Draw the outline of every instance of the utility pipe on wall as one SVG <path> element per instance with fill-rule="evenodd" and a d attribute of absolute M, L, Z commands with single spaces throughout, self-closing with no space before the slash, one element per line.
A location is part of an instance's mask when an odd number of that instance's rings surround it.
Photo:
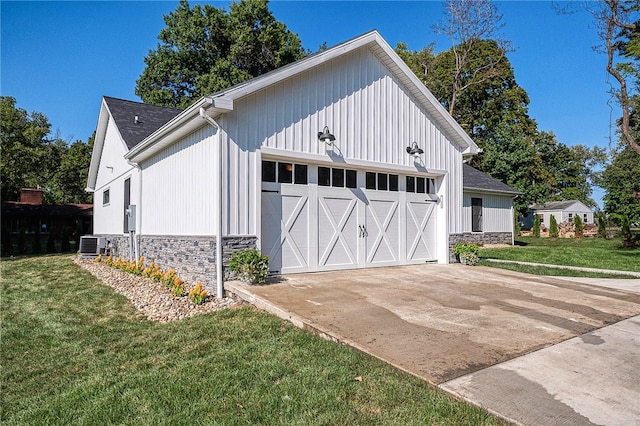
<path fill-rule="evenodd" d="M 217 175 L 218 182 L 215 200 L 216 205 L 218 205 L 218 219 L 215 224 L 216 240 L 216 291 L 217 297 L 222 298 L 224 297 L 222 258 L 222 231 L 223 227 L 222 220 L 223 215 L 222 204 L 222 199 L 223 187 L 222 180 L 223 176 L 222 169 L 222 157 L 223 153 L 220 135 L 220 127 L 216 121 L 206 114 L 205 108 L 201 107 L 198 114 L 213 127 L 216 129 L 217 149 L 217 154 L 218 158 L 217 165 Z"/>

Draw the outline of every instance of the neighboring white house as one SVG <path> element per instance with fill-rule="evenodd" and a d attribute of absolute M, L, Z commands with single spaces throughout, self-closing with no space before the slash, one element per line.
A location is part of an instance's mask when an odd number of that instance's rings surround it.
<path fill-rule="evenodd" d="M 272 272 L 287 273 L 451 261 L 451 244 L 468 237 L 499 239 L 509 243 L 514 238 L 511 200 L 518 191 L 469 187 L 483 202 L 483 230 L 474 233 L 463 193 L 463 160 L 479 152 L 477 146 L 375 30 L 342 44 L 226 90 L 201 99 L 182 112 L 167 108 L 166 120 L 153 120 L 155 128 L 132 146 L 120 125 L 130 128 L 149 121 L 147 113 L 160 117 L 156 107 L 122 104 L 124 119 L 117 119 L 111 107 L 121 102 L 105 97 L 101 110 L 87 189 L 95 192 L 94 233 L 108 236 L 115 253 L 126 256 L 134 252 L 165 267 L 174 267 L 183 278 L 222 285 L 222 268 L 215 268 L 236 248 L 256 247 L 269 256 Z M 125 201 L 135 205 L 135 230 L 123 227 Z M 106 190 L 109 200 L 103 203 Z"/>
<path fill-rule="evenodd" d="M 513 199 L 522 193 L 513 188 L 465 164 L 464 169 L 463 189 L 464 197 L 463 203 L 464 239 L 487 244 L 508 242 L 513 243 L 513 231 L 515 218 L 513 207 Z"/>
<path fill-rule="evenodd" d="M 564 201 L 556 201 L 531 205 L 526 216 L 521 218 L 521 225 L 522 229 L 530 229 L 533 227 L 534 215 L 539 214 L 541 223 L 548 227 L 550 223 L 550 218 L 552 214 L 558 223 L 567 222 L 571 222 L 578 215 L 584 224 L 590 223 L 594 223 L 594 215 L 593 210 L 578 200 L 568 200 Z"/>

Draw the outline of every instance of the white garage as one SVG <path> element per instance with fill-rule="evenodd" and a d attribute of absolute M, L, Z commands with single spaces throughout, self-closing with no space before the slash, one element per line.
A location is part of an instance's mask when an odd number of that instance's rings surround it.
<path fill-rule="evenodd" d="M 463 207 L 463 160 L 479 152 L 477 146 L 375 30 L 329 49 L 200 100 L 162 124 L 150 127 L 159 112 L 147 105 L 108 101 L 99 124 L 100 137 L 93 154 L 89 188 L 116 199 L 128 175 L 114 176 L 114 163 L 121 162 L 135 180 L 129 201 L 136 209 L 96 202 L 94 208 L 113 224 L 109 229 L 120 229 L 124 217 L 106 215 L 107 209 L 137 212 L 128 233 L 107 235 L 119 250 L 134 247 L 136 253 L 165 267 L 174 267 L 185 279 L 222 283 L 222 264 L 230 252 L 245 247 L 256 247 L 269 256 L 272 272 L 288 273 L 434 262 L 449 263 L 451 236 L 461 237 L 466 231 Z M 107 147 L 128 145 L 127 134 L 140 134 L 146 125 L 146 136 L 119 159 Z M 107 181 L 101 188 L 91 183 Z M 94 228 L 101 235 L 101 225 Z M 98 194 L 94 200 L 106 199 Z"/>
<path fill-rule="evenodd" d="M 402 175 L 391 173 L 303 164 L 265 159 L 262 163 L 262 251 L 271 258 L 270 269 L 274 272 L 286 273 L 384 266 L 437 261 L 436 246 L 436 208 L 435 179 L 423 176 Z"/>

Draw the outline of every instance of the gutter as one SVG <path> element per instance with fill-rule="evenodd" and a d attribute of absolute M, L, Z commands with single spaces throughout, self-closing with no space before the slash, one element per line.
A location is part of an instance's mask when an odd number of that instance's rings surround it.
<path fill-rule="evenodd" d="M 223 213 L 222 206 L 222 199 L 223 187 L 222 180 L 223 176 L 222 169 L 222 146 L 220 134 L 220 126 L 213 118 L 206 114 L 206 108 L 203 106 L 199 108 L 199 115 L 213 127 L 217 130 L 215 134 L 217 146 L 217 176 L 218 184 L 215 193 L 215 204 L 218 205 L 218 219 L 215 224 L 216 240 L 216 293 L 218 298 L 222 299 L 224 296 L 223 273 L 222 239 L 222 231 L 223 227 L 222 222 Z"/>

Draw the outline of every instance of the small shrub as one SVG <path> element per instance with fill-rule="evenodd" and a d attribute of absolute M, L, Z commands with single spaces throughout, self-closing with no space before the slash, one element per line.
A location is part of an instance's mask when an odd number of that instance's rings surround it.
<path fill-rule="evenodd" d="M 165 286 L 171 289 L 174 285 L 177 278 L 178 279 L 176 272 L 174 269 L 169 269 L 168 271 L 164 273 L 162 277 L 162 281 Z"/>
<path fill-rule="evenodd" d="M 550 215 L 549 237 L 553 238 L 557 238 L 559 235 L 559 230 L 558 226 L 557 221 L 554 215 Z"/>
<path fill-rule="evenodd" d="M 574 226 L 575 238 L 582 238 L 584 235 L 584 226 L 581 218 L 577 215 L 574 218 Z"/>
<path fill-rule="evenodd" d="M 193 304 L 198 305 L 202 304 L 208 295 L 207 291 L 203 287 L 202 283 L 197 282 L 193 289 L 189 293 L 189 299 Z"/>
<path fill-rule="evenodd" d="M 540 236 L 541 220 L 539 215 L 538 214 L 534 214 L 533 234 L 534 237 L 539 238 Z"/>
<path fill-rule="evenodd" d="M 100 254 L 93 260 L 97 263 L 102 263 L 104 260 L 102 254 Z"/>
<path fill-rule="evenodd" d="M 598 236 L 598 237 L 607 239 L 607 236 L 606 221 L 605 216 L 601 211 L 597 216 Z"/>
<path fill-rule="evenodd" d="M 172 292 L 175 297 L 183 297 L 185 292 L 184 283 L 182 279 L 178 278 L 176 278 L 173 285 L 172 290 Z"/>
<path fill-rule="evenodd" d="M 106 258 L 105 263 L 106 265 L 111 267 L 112 265 L 113 267 L 113 259 L 112 255 L 110 255 Z"/>
<path fill-rule="evenodd" d="M 463 241 L 456 243 L 453 247 L 453 253 L 459 257 L 461 263 L 472 266 L 477 265 L 479 261 L 479 245 L 475 243 Z"/>
<path fill-rule="evenodd" d="M 235 272 L 242 281 L 253 283 L 263 283 L 268 275 L 268 268 L 269 260 L 268 256 L 261 254 L 257 249 L 248 249 L 235 252 L 231 255 L 228 266 L 231 271 Z"/>

